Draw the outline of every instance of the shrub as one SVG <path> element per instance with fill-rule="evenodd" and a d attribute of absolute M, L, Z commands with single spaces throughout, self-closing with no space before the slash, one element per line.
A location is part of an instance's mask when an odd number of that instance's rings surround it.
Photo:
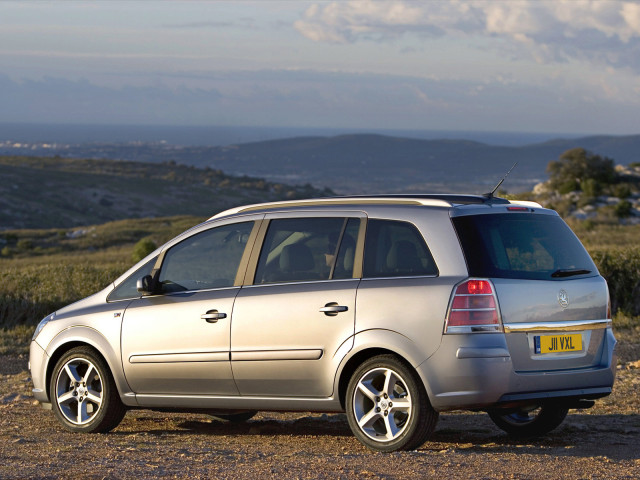
<path fill-rule="evenodd" d="M 144 238 L 137 242 L 134 247 L 133 251 L 132 256 L 133 261 L 136 262 L 140 261 L 157 248 L 157 246 L 152 240 L 148 238 Z"/>
<path fill-rule="evenodd" d="M 17 242 L 17 248 L 20 250 L 24 250 L 24 251 L 33 249 L 33 242 L 30 240 L 26 239 L 22 239 Z"/>
<path fill-rule="evenodd" d="M 628 200 L 622 200 L 616 204 L 614 208 L 615 213 L 618 218 L 625 218 L 630 217 L 633 206 Z"/>
<path fill-rule="evenodd" d="M 613 195 L 621 199 L 625 199 L 629 197 L 631 194 L 631 189 L 629 184 L 627 183 L 621 183 L 623 184 L 616 185 L 613 189 Z"/>
<path fill-rule="evenodd" d="M 601 274 L 608 282 L 611 299 L 612 313 L 618 312 L 629 315 L 640 315 L 640 248 L 630 248 L 626 249 L 617 249 L 595 250 L 590 252 Z"/>

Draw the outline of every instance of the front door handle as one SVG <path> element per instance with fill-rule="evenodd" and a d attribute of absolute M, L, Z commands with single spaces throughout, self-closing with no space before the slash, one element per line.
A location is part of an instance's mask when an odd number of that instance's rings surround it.
<path fill-rule="evenodd" d="M 348 311 L 348 307 L 346 306 L 339 305 L 335 302 L 330 302 L 323 307 L 318 310 L 328 316 L 335 316 L 339 313 Z"/>
<path fill-rule="evenodd" d="M 216 323 L 219 319 L 223 319 L 227 317 L 227 313 L 221 313 L 216 310 L 210 310 L 203 314 L 201 315 L 201 319 L 205 320 L 209 323 Z"/>

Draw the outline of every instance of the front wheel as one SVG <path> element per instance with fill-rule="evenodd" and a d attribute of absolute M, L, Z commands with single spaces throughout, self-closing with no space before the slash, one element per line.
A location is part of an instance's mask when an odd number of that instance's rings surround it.
<path fill-rule="evenodd" d="M 365 361 L 353 374 L 347 390 L 346 405 L 347 416 L 351 430 L 364 445 L 373 450 L 384 452 L 415 449 L 424 443 L 434 431 L 439 414 L 432 408 L 420 379 L 411 367 L 393 355 L 380 355 Z"/>
<path fill-rule="evenodd" d="M 54 414 L 66 429 L 76 432 L 106 432 L 116 427 L 125 415 L 126 409 L 119 397 L 115 383 L 106 362 L 92 349 L 88 347 L 79 347 L 71 350 L 62 356 L 55 365 L 50 383 L 50 395 Z"/>
<path fill-rule="evenodd" d="M 524 407 L 514 410 L 510 410 L 506 413 L 500 410 L 492 410 L 488 412 L 489 416 L 496 425 L 513 437 L 531 437 L 543 435 L 551 431 L 560 425 L 564 420 L 568 413 L 568 408 L 558 404 L 548 403 L 540 406 L 536 405 L 528 407 Z"/>

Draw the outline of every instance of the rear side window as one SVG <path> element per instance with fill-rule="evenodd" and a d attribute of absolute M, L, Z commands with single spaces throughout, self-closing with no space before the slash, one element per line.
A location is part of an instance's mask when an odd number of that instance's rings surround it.
<path fill-rule="evenodd" d="M 560 279 L 576 275 L 592 274 L 598 270 L 581 243 L 562 219 L 556 216 L 535 214 L 507 213 L 463 216 L 452 219 L 463 249 L 471 276 L 486 277 L 547 280 Z"/>
<path fill-rule="evenodd" d="M 365 245 L 363 274 L 364 278 L 381 277 L 422 276 L 430 276 L 437 275 L 438 271 L 432 256 L 422 236 L 414 225 L 407 222 L 386 220 L 369 220 L 367 227 Z"/>
<path fill-rule="evenodd" d="M 292 218 L 271 220 L 267 231 L 257 267 L 254 284 L 259 284 L 352 278 L 356 240 L 360 219 L 333 218 L 321 218 Z"/>

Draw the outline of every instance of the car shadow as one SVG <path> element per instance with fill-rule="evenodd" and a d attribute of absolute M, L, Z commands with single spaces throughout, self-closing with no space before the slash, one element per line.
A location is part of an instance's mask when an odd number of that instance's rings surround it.
<path fill-rule="evenodd" d="M 246 422 L 237 423 L 215 419 L 192 420 L 180 423 L 178 426 L 182 429 L 195 433 L 211 435 L 296 435 L 304 436 L 309 435 L 321 435 L 339 437 L 352 436 L 345 414 L 330 415 L 329 413 L 316 416 L 305 416 L 289 419 L 253 419 Z"/>
<path fill-rule="evenodd" d="M 495 426 L 486 414 L 442 414 L 436 430 L 428 441 L 413 453 L 417 454 L 433 452 L 454 451 L 464 454 L 517 452 L 525 454 L 582 457 L 605 456 L 611 459 L 628 460 L 640 458 L 640 415 L 606 415 L 570 414 L 561 426 L 544 436 L 521 439 L 511 437 Z M 145 432 L 150 435 L 187 435 L 228 436 L 232 435 L 247 436 L 310 436 L 353 437 L 345 414 L 275 414 L 271 416 L 266 413 L 246 422 L 236 423 L 220 420 L 202 415 L 192 416 L 187 420 L 169 421 L 173 427 L 160 428 L 156 425 L 145 425 L 145 418 L 133 429 L 136 433 Z M 115 434 L 127 435 L 134 432 L 128 429 Z"/>

